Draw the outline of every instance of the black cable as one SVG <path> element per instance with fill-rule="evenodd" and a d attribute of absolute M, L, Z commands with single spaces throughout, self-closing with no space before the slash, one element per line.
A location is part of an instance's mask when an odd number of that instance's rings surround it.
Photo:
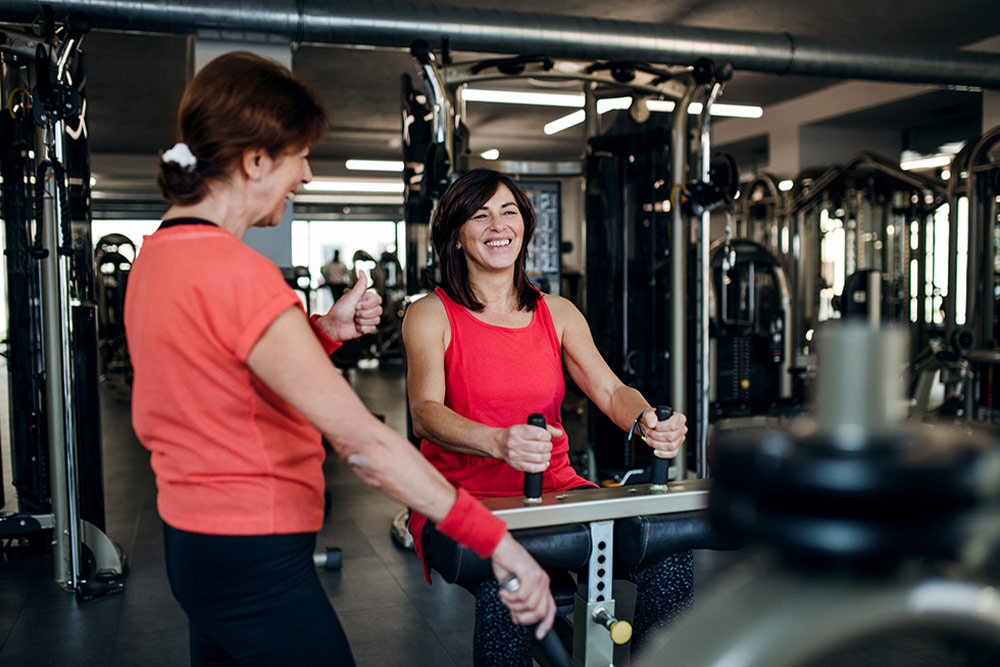
<path fill-rule="evenodd" d="M 45 179 L 48 168 L 52 169 L 56 188 L 55 193 L 60 209 L 60 226 L 63 244 L 57 249 L 60 254 L 69 256 L 72 252 L 71 227 L 71 214 L 68 203 L 68 196 L 64 168 L 58 160 L 50 159 L 41 161 L 36 168 L 34 202 L 35 234 L 35 240 L 28 252 L 36 259 L 41 259 L 48 256 L 48 250 L 43 247 L 42 235 L 44 212 L 45 188 Z"/>
<path fill-rule="evenodd" d="M 35 224 L 35 240 L 28 248 L 29 254 L 36 259 L 42 259 L 48 257 L 48 250 L 43 247 L 42 233 L 45 191 L 44 190 L 44 179 L 48 164 L 48 161 L 42 161 L 37 167 L 36 172 L 34 197 L 33 216 Z"/>

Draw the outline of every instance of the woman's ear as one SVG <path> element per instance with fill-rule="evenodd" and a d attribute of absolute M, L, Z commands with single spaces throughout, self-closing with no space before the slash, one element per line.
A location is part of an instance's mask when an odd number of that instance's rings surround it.
<path fill-rule="evenodd" d="M 258 180 L 265 174 L 270 158 L 266 151 L 260 148 L 244 149 L 241 164 L 242 168 L 246 176 L 252 180 Z"/>

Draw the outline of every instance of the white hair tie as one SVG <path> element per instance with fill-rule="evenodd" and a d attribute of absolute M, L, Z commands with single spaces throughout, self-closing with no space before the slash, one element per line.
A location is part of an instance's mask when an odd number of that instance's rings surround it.
<path fill-rule="evenodd" d="M 161 158 L 164 163 L 175 163 L 184 170 L 190 172 L 194 171 L 198 161 L 196 157 L 192 152 L 187 144 L 182 142 L 178 142 L 171 148 L 163 153 Z"/>

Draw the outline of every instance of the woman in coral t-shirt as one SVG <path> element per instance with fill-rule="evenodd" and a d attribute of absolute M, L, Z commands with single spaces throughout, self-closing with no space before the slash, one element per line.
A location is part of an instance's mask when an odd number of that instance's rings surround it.
<path fill-rule="evenodd" d="M 323 514 L 322 431 L 337 452 L 363 480 L 439 522 L 442 531 L 493 560 L 496 576 L 517 575 L 522 588 L 499 594 L 520 624 L 540 622 L 539 635 L 549 628 L 555 611 L 546 574 L 507 533 L 504 525 L 465 492 L 457 491 L 400 436 L 371 415 L 327 358 L 341 340 L 373 331 L 381 310 L 378 299 L 364 295 L 363 280 L 325 315 L 310 322 L 276 266 L 241 241 L 248 228 L 279 225 L 288 198 L 313 177 L 306 156 L 327 130 L 328 120 L 314 94 L 280 65 L 248 53 L 230 53 L 213 60 L 195 76 L 184 93 L 178 116 L 181 142 L 163 154 L 158 183 L 171 205 L 158 232 L 147 238 L 133 266 L 125 303 L 125 324 L 134 370 L 133 425 L 138 438 L 150 451 L 158 489 L 158 509 L 163 520 L 167 571 L 173 593 L 189 617 L 192 665 L 351 665 L 354 661 L 340 625 L 315 573 L 312 554 Z"/>

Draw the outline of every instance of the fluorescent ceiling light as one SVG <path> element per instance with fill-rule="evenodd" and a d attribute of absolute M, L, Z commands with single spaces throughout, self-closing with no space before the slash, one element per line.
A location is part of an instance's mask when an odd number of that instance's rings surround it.
<path fill-rule="evenodd" d="M 303 185 L 303 189 L 308 191 L 325 192 L 370 192 L 393 193 L 402 193 L 404 189 L 403 181 L 357 181 L 326 179 L 317 179 Z"/>
<path fill-rule="evenodd" d="M 347 170 L 376 171 L 402 172 L 405 164 L 401 161 L 380 160 L 348 159 L 345 163 Z"/>
<path fill-rule="evenodd" d="M 581 109 L 548 123 L 544 125 L 543 130 L 546 135 L 551 135 L 557 133 L 574 126 L 583 123 L 586 117 L 585 111 Z"/>
<path fill-rule="evenodd" d="M 618 97 L 616 98 L 604 98 L 596 100 L 596 106 L 598 113 L 602 114 L 612 110 L 622 110 L 629 109 L 632 103 L 632 97 Z"/>
<path fill-rule="evenodd" d="M 761 118 L 763 114 L 763 107 L 752 105 L 729 104 L 723 103 L 714 103 L 710 110 L 710 116 L 747 118 L 754 119 Z M 700 105 L 696 111 L 695 108 L 696 104 L 692 104 L 689 108 L 689 113 L 696 114 L 701 112 Z"/>
<path fill-rule="evenodd" d="M 548 93 L 470 88 L 465 88 L 463 92 L 463 100 L 473 102 L 484 102 L 579 108 L 584 106 L 585 98 L 582 93 Z M 716 103 L 712 107 L 712 116 L 760 118 L 763 112 L 760 106 Z M 612 109 L 628 109 L 631 103 L 631 97 L 601 98 L 597 102 L 599 112 L 603 113 Z M 651 111 L 671 112 L 676 104 L 669 100 L 648 100 L 647 105 Z M 688 113 L 697 114 L 701 112 L 701 103 L 692 103 Z"/>
<path fill-rule="evenodd" d="M 494 148 L 488 150 L 481 153 L 481 158 L 488 160 L 497 160 L 500 155 L 499 149 Z"/>
<path fill-rule="evenodd" d="M 521 91 L 483 89 L 466 87 L 462 92 L 462 98 L 467 102 L 477 102 L 500 103 L 577 108 L 584 107 L 584 95 L 580 93 L 569 94 L 565 93 L 545 93 Z"/>
<path fill-rule="evenodd" d="M 951 155 L 938 155 L 900 161 L 900 168 L 903 170 L 927 169 L 950 166 L 953 156 Z"/>
<path fill-rule="evenodd" d="M 712 105 L 710 115 L 724 117 L 761 118 L 764 110 L 759 106 L 716 103 Z M 550 122 L 544 126 L 544 132 L 548 135 L 554 134 L 579 124 L 585 120 L 585 112 L 578 111 Z M 632 102 L 632 97 L 617 97 L 597 99 L 597 110 L 599 115 L 615 109 L 629 109 Z M 646 100 L 647 107 L 650 111 L 661 112 L 672 112 L 677 104 L 671 100 Z M 702 103 L 691 103 L 688 108 L 689 113 L 693 115 L 701 114 L 702 108 Z"/>
<path fill-rule="evenodd" d="M 402 204 L 401 198 L 397 195 L 375 194 L 340 194 L 318 193 L 296 194 L 295 204 L 338 204 L 361 205 L 389 205 L 398 206 Z"/>

